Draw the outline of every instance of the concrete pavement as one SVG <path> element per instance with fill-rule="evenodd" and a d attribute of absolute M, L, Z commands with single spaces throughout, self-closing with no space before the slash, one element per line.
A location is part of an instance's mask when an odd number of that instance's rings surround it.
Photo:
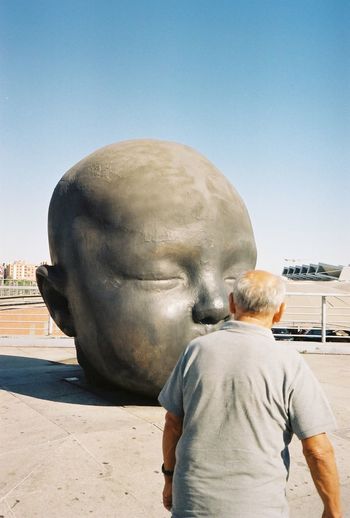
<path fill-rule="evenodd" d="M 162 476 L 160 472 L 161 456 L 161 440 L 164 411 L 154 403 L 121 392 L 95 391 L 86 384 L 82 371 L 76 363 L 73 342 L 67 339 L 0 340 L 0 412 L 1 418 L 0 441 L 0 518 L 71 518 L 84 517 L 125 518 L 163 518 L 171 516 L 161 506 Z M 332 438 L 336 451 L 341 477 L 345 517 L 350 516 L 350 355 L 325 355 L 307 354 L 306 359 L 323 385 L 337 416 L 339 428 Z M 320 518 L 322 506 L 314 488 L 302 455 L 299 440 L 294 440 L 291 447 L 292 467 L 288 491 L 291 508 L 291 518 Z"/>

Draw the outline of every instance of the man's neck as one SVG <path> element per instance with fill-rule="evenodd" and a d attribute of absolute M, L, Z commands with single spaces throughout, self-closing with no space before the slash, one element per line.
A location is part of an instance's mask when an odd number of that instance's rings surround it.
<path fill-rule="evenodd" d="M 266 328 L 271 329 L 272 325 L 271 317 L 270 315 L 264 316 L 262 315 L 258 317 L 250 315 L 244 314 L 238 316 L 238 318 L 237 319 L 234 315 L 234 320 L 236 320 L 242 322 L 260 326 Z"/>

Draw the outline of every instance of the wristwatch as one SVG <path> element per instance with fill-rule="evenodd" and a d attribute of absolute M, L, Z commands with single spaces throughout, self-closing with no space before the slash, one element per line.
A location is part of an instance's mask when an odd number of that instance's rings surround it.
<path fill-rule="evenodd" d="M 174 472 L 174 470 L 166 470 L 164 466 L 164 462 L 161 467 L 162 472 L 165 476 L 172 477 Z"/>

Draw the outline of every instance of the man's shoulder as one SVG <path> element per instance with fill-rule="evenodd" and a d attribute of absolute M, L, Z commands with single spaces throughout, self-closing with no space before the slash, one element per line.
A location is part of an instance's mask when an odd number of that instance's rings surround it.
<path fill-rule="evenodd" d="M 230 338 L 229 334 L 224 329 L 218 329 L 218 330 L 201 335 L 195 338 L 188 344 L 187 349 L 188 351 L 192 351 L 198 349 L 214 346 L 219 342 L 223 340 L 229 340 Z"/>
<path fill-rule="evenodd" d="M 268 362 L 272 362 L 272 365 L 281 367 L 285 366 L 288 371 L 291 367 L 294 372 L 304 361 L 299 352 L 292 346 L 281 341 L 276 341 L 272 334 L 259 329 L 253 329 L 257 326 L 241 330 L 241 326 L 232 326 L 224 324 L 221 329 L 215 331 L 205 335 L 200 336 L 192 340 L 188 345 L 185 351 L 185 355 L 187 359 L 196 357 L 199 355 L 215 355 L 227 348 L 235 348 L 238 354 L 240 354 L 244 357 L 262 357 Z"/>

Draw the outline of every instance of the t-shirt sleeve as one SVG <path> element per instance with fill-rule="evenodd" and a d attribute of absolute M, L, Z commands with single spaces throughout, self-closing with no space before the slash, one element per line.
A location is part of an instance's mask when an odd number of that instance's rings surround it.
<path fill-rule="evenodd" d="M 171 374 L 160 393 L 158 399 L 161 405 L 168 411 L 174 414 L 179 417 L 184 417 L 183 400 L 183 375 L 185 359 L 185 352 L 180 358 L 177 363 Z"/>
<path fill-rule="evenodd" d="M 289 401 L 289 414 L 292 431 L 296 434 L 299 439 L 304 439 L 322 433 L 334 430 L 337 426 L 335 418 L 328 401 L 318 381 L 311 370 L 301 356 L 297 374 L 291 386 Z"/>

